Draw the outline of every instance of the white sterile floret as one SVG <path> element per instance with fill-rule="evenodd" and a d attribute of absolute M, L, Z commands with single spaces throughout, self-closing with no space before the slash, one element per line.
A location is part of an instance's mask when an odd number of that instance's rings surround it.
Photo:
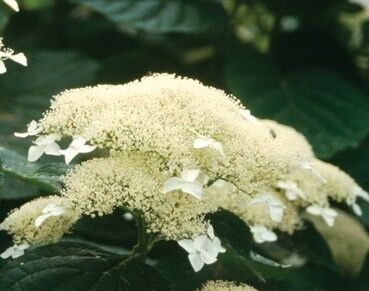
<path fill-rule="evenodd" d="M 271 195 L 267 194 L 261 194 L 254 198 L 248 203 L 251 204 L 266 204 L 268 208 L 269 214 L 271 219 L 276 222 L 281 222 L 283 218 L 283 214 L 285 207 L 285 205 L 277 198 Z"/>
<path fill-rule="evenodd" d="M 60 139 L 60 136 L 59 136 L 55 134 L 50 134 L 50 135 L 38 137 L 34 142 L 35 145 L 34 145 L 29 148 L 28 155 L 28 161 L 33 162 L 38 160 L 43 154 L 56 156 L 60 156 L 60 148 L 56 141 Z"/>
<path fill-rule="evenodd" d="M 285 191 L 285 194 L 288 200 L 293 201 L 299 199 L 297 198 L 306 199 L 306 195 L 304 191 L 298 187 L 296 183 L 292 181 L 288 180 L 289 181 L 280 181 L 277 183 L 277 187 Z"/>
<path fill-rule="evenodd" d="M 25 249 L 29 248 L 29 245 L 24 243 L 19 245 L 15 244 L 7 249 L 2 253 L 0 255 L 1 258 L 6 259 L 10 257 L 11 257 L 14 259 L 24 255 Z"/>
<path fill-rule="evenodd" d="M 193 147 L 196 149 L 210 148 L 215 150 L 221 154 L 223 157 L 224 155 L 223 147 L 221 143 L 214 140 L 214 139 L 204 136 L 199 136 L 199 137 L 195 139 L 193 143 Z"/>
<path fill-rule="evenodd" d="M 326 223 L 329 227 L 333 227 L 335 221 L 336 215 L 337 217 L 337 212 L 331 208 L 327 207 L 322 207 L 318 205 L 314 204 L 306 208 L 306 211 L 312 215 L 321 216 Z"/>
<path fill-rule="evenodd" d="M 0 38 L 0 74 L 6 73 L 6 67 L 4 61 L 8 60 L 9 59 L 24 66 L 27 66 L 27 60 L 24 54 L 22 53 L 15 54 L 13 50 L 8 48 L 4 48 L 3 45 L 2 38 Z"/>
<path fill-rule="evenodd" d="M 174 190 L 180 190 L 183 192 L 191 195 L 198 199 L 202 199 L 203 189 L 203 183 L 198 180 L 200 171 L 199 169 L 184 169 L 181 173 L 181 177 L 173 177 L 168 179 L 164 184 L 162 191 L 163 193 L 167 193 Z"/>
<path fill-rule="evenodd" d="M 16 137 L 25 138 L 29 136 L 33 136 L 39 134 L 42 130 L 42 128 L 38 126 L 37 122 L 33 120 L 32 120 L 28 126 L 27 131 L 28 132 L 20 133 L 15 132 L 14 134 Z"/>
<path fill-rule="evenodd" d="M 369 194 L 361 188 L 359 186 L 355 185 L 352 190 L 350 194 L 346 199 L 346 201 L 347 205 L 352 207 L 353 210 L 356 215 L 360 216 L 362 215 L 362 211 L 360 207 L 357 203 L 356 201 L 358 197 L 360 197 L 369 202 Z"/>
<path fill-rule="evenodd" d="M 209 238 L 205 235 L 200 235 L 193 240 L 189 239 L 184 239 L 177 242 L 183 248 L 189 253 L 188 257 L 191 264 L 195 272 L 199 271 L 203 268 L 204 264 L 210 264 L 214 263 L 217 259 L 211 251 L 209 251 Z"/>
<path fill-rule="evenodd" d="M 241 116 L 246 120 L 250 122 L 256 122 L 257 120 L 257 118 L 252 115 L 250 111 L 251 110 L 245 110 L 247 109 L 241 111 Z"/>
<path fill-rule="evenodd" d="M 4 0 L 2 1 L 15 11 L 18 12 L 19 12 L 19 8 L 18 3 L 14 0 Z"/>
<path fill-rule="evenodd" d="M 64 150 L 59 150 L 60 154 L 65 156 L 65 160 L 66 164 L 68 164 L 80 153 L 87 153 L 91 152 L 96 149 L 96 146 L 88 145 L 86 145 L 87 140 L 84 138 L 79 136 L 74 139 L 71 143 L 68 148 Z"/>
<path fill-rule="evenodd" d="M 273 242 L 277 240 L 277 235 L 272 231 L 268 229 L 263 225 L 255 225 L 250 227 L 250 230 L 253 235 L 254 240 L 258 243 L 269 242 Z"/>
<path fill-rule="evenodd" d="M 47 205 L 42 211 L 43 214 L 36 218 L 35 220 L 35 224 L 36 228 L 39 228 L 44 222 L 47 219 L 54 216 L 59 216 L 65 213 L 65 209 L 62 207 L 53 203 L 51 203 Z"/>
<path fill-rule="evenodd" d="M 304 160 L 301 164 L 301 168 L 302 168 L 309 171 L 324 183 L 327 183 L 327 181 L 322 175 L 320 171 L 313 167 L 311 163 L 309 161 Z"/>

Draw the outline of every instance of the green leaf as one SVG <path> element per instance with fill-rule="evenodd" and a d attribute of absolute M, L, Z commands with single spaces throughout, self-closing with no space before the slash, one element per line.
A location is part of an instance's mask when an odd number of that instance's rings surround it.
<path fill-rule="evenodd" d="M 77 2 L 83 4 L 104 15 L 111 21 L 124 30 L 128 28 L 142 30 L 157 33 L 171 33 L 175 32 L 186 33 L 196 33 L 208 31 L 217 28 L 222 27 L 225 23 L 225 14 L 221 5 L 208 0 L 199 1 L 189 0 L 174 0 L 170 1 L 164 0 L 153 0 L 149 1 L 143 0 L 78 0 Z"/>
<path fill-rule="evenodd" d="M 312 144 L 317 156 L 326 158 L 331 156 L 335 153 L 349 147 L 356 147 L 369 131 L 369 127 L 362 125 L 369 123 L 369 101 L 361 92 L 349 84 L 345 79 L 331 71 L 325 70 L 313 70 L 297 71 L 286 76 L 282 77 L 272 62 L 252 49 L 246 47 L 238 53 L 234 51 L 228 58 L 226 66 L 226 82 L 231 93 L 240 98 L 253 112 L 257 117 L 273 119 L 284 124 L 291 125 L 304 134 Z"/>
<path fill-rule="evenodd" d="M 17 65 L 12 66 L 6 74 L 0 78 L 1 98 L 13 96 L 46 96 L 50 98 L 52 94 L 57 93 L 62 90 L 86 85 L 91 83 L 94 79 L 98 67 L 96 62 L 76 52 L 50 51 L 42 51 L 40 52 L 31 52 L 27 53 L 28 61 L 28 66 L 25 68 L 21 66 Z"/>
<path fill-rule="evenodd" d="M 45 191 L 53 193 L 60 191 L 62 183 L 61 181 L 61 177 L 65 172 L 67 168 L 64 164 L 58 163 L 41 164 L 41 163 L 29 163 L 26 158 L 16 152 L 0 146 L 0 157 L 2 169 L 2 172 L 9 176 L 16 178 L 22 181 L 33 185 Z M 1 194 L 1 198 L 14 199 L 24 198 L 24 194 L 20 190 L 16 196 L 9 196 L 6 192 Z"/>
<path fill-rule="evenodd" d="M 9 261 L 0 272 L 0 290 L 12 290 L 43 291 L 56 290 L 60 291 L 75 290 L 83 291 L 130 290 L 167 290 L 166 283 L 155 269 L 141 262 L 125 256 L 109 253 L 85 244 L 60 243 L 57 245 L 51 245 L 42 247 L 27 251 L 25 255 L 17 259 Z"/>

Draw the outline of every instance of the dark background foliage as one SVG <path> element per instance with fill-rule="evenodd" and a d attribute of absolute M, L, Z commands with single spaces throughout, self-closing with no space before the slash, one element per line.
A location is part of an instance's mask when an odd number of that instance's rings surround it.
<path fill-rule="evenodd" d="M 44 159 L 40 162 L 29 164 L 25 157 L 28 145 L 12 136 L 14 131 L 22 131 L 30 120 L 39 118 L 48 105 L 52 95 L 64 89 L 102 83 L 115 84 L 124 83 L 154 72 L 168 72 L 199 79 L 206 84 L 220 88 L 238 97 L 258 117 L 273 119 L 292 126 L 304 133 L 312 144 L 317 156 L 339 166 L 353 176 L 364 189 L 369 190 L 369 53 L 368 49 L 369 33 L 367 20 L 356 21 L 355 25 L 347 24 L 346 18 L 357 19 L 362 11 L 360 7 L 343 0 L 278 0 L 19 0 L 21 12 L 14 14 L 0 2 L 0 31 L 6 45 L 27 55 L 29 62 L 27 69 L 8 62 L 8 73 L 0 76 L 0 158 L 1 164 L 0 215 L 2 220 L 9 210 L 37 196 L 58 192 L 61 186 L 60 177 L 67 169 L 64 165 Z M 250 250 L 268 254 L 265 249 L 252 245 L 248 229 L 233 215 L 223 212 L 212 217 L 215 228 L 229 249 L 216 265 L 209 266 L 196 275 L 191 269 L 184 252 L 173 243 L 162 243 L 155 247 L 145 264 L 131 263 L 127 266 L 117 267 L 135 241 L 134 223 L 122 223 L 121 213 L 94 220 L 84 219 L 77 224 L 75 234 L 56 245 L 39 248 L 7 264 L 0 273 L 0 290 L 104 290 L 166 290 L 193 290 L 207 279 L 231 279 L 249 283 L 263 290 L 369 290 L 369 258 L 361 274 L 354 278 L 340 271 L 332 260 L 329 249 L 311 226 L 291 238 L 282 239 L 279 251 L 286 249 L 304 253 L 310 260 L 304 267 L 287 269 L 261 264 L 250 259 Z M 361 203 L 364 213 L 361 220 L 369 229 L 369 204 Z M 291 16 L 298 20 L 298 26 L 292 29 L 284 26 L 285 21 Z M 5 249 L 10 243 L 9 237 L 0 233 L 0 249 Z"/>

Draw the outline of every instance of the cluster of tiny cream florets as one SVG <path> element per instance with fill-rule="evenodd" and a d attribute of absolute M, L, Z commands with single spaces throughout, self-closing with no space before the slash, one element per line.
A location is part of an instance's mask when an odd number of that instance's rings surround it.
<path fill-rule="evenodd" d="M 256 291 L 258 290 L 246 284 L 230 281 L 224 281 L 218 280 L 216 281 L 209 281 L 204 284 L 201 289 L 201 291 Z"/>
<path fill-rule="evenodd" d="M 356 202 L 356 197 L 369 198 L 366 193 L 348 176 L 334 167 L 315 159 L 311 146 L 303 136 L 291 128 L 268 120 L 258 120 L 234 98 L 217 89 L 204 86 L 198 81 L 167 74 L 157 74 L 123 85 L 106 85 L 65 91 L 54 97 L 50 108 L 39 122 L 31 121 L 26 133 L 14 133 L 19 137 L 37 136 L 27 156 L 31 162 L 45 154 L 64 156 L 67 164 L 79 154 L 89 153 L 98 148 L 102 157 L 84 162 L 68 172 L 65 178 L 65 188 L 62 193 L 66 209 L 71 209 L 80 215 L 100 216 L 113 212 L 115 208 L 121 207 L 142 215 L 146 222 L 147 232 L 154 233 L 163 238 L 176 240 L 189 254 L 190 263 L 197 272 L 203 265 L 213 263 L 219 253 L 224 251 L 211 226 L 203 217 L 208 213 L 212 213 L 221 207 L 233 212 L 248 224 L 256 242 L 275 241 L 278 236 L 272 231 L 276 229 L 290 233 L 301 226 L 301 210 L 321 216 L 328 225 L 333 226 L 336 213 L 329 205 L 329 199 L 346 202 L 359 215 L 361 211 Z M 73 137 L 72 141 L 68 148 L 62 150 L 56 142 L 65 137 Z M 60 209 L 53 207 L 47 215 L 58 215 Z"/>
<path fill-rule="evenodd" d="M 68 233 L 72 226 L 79 218 L 78 214 L 73 210 L 62 210 L 62 215 L 53 214 L 51 210 L 50 212 L 43 210 L 47 207 L 53 206 L 56 207 L 62 207 L 63 203 L 63 199 L 57 196 L 50 196 L 46 197 L 38 198 L 25 204 L 18 209 L 13 210 L 5 220 L 0 225 L 0 229 L 7 231 L 11 236 L 12 234 L 14 244 L 18 245 L 22 244 L 37 245 L 55 242 L 59 240 L 64 234 Z"/>
<path fill-rule="evenodd" d="M 209 202 L 205 193 L 201 200 L 177 190 L 169 193 L 163 193 L 162 189 L 167 177 L 158 167 L 155 157 L 148 157 L 141 154 L 129 155 L 116 155 L 106 158 L 92 159 L 77 166 L 65 176 L 65 189 L 62 193 L 67 205 L 84 215 L 99 216 L 111 213 L 118 207 L 122 207 L 134 212 L 142 214 L 147 224 L 147 231 L 169 239 L 178 240 L 197 236 L 206 232 L 208 224 L 204 219 L 204 215 L 217 209 L 213 202 Z"/>

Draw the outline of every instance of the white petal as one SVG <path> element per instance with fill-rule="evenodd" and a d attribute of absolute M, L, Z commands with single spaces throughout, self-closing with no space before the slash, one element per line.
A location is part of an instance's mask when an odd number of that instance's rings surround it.
<path fill-rule="evenodd" d="M 200 257 L 202 261 L 206 264 L 213 264 L 215 261 L 216 263 L 217 257 L 212 255 L 211 253 L 204 251 L 202 252 L 200 252 Z"/>
<path fill-rule="evenodd" d="M 198 137 L 200 138 L 196 138 L 193 143 L 193 147 L 197 149 L 201 149 L 207 147 L 211 144 L 211 139 L 210 139 L 206 137 Z"/>
<path fill-rule="evenodd" d="M 195 250 L 200 251 L 206 250 L 207 244 L 209 240 L 209 238 L 205 235 L 200 235 L 194 239 L 194 246 Z"/>
<path fill-rule="evenodd" d="M 241 111 L 241 116 L 246 120 L 250 122 L 256 122 L 257 120 L 257 118 L 252 115 L 250 111 L 251 110 L 245 110 L 247 109 Z"/>
<path fill-rule="evenodd" d="M 23 255 L 24 255 L 25 252 L 23 251 L 25 250 L 17 249 L 15 250 L 14 251 L 12 255 L 13 260 L 14 259 L 19 257 Z"/>
<path fill-rule="evenodd" d="M 263 233 L 263 237 L 265 241 L 272 242 L 277 240 L 277 235 L 272 231 L 268 230 Z"/>
<path fill-rule="evenodd" d="M 256 243 L 262 243 L 266 241 L 272 242 L 276 240 L 277 240 L 277 235 L 272 231 L 268 229 L 263 225 L 257 225 L 250 227 L 250 231 L 253 233 L 253 237 Z"/>
<path fill-rule="evenodd" d="M 87 141 L 85 138 L 78 136 L 80 137 L 77 137 L 71 142 L 70 147 L 73 147 L 78 149 L 84 146 Z"/>
<path fill-rule="evenodd" d="M 335 218 L 335 217 L 323 215 L 324 216 L 322 216 L 324 220 L 329 227 L 333 227 L 334 226 Z"/>
<path fill-rule="evenodd" d="M 17 12 L 19 11 L 19 7 L 17 2 L 14 0 L 3 0 L 4 2 L 5 3 L 15 11 Z"/>
<path fill-rule="evenodd" d="M 181 178 L 176 177 L 172 177 L 165 182 L 163 187 L 162 192 L 165 193 L 175 190 L 181 189 L 183 185 L 183 182 Z"/>
<path fill-rule="evenodd" d="M 46 214 L 47 213 L 52 213 L 53 210 L 57 207 L 58 207 L 57 204 L 53 203 L 49 203 L 48 205 L 47 203 L 47 206 L 43 208 L 42 213 Z"/>
<path fill-rule="evenodd" d="M 29 148 L 28 155 L 28 161 L 32 162 L 36 161 L 44 154 L 44 150 L 43 146 L 32 146 Z"/>
<path fill-rule="evenodd" d="M 194 253 L 196 251 L 194 246 L 194 242 L 190 239 L 183 239 L 178 241 L 178 244 L 189 253 Z"/>
<path fill-rule="evenodd" d="M 28 249 L 30 246 L 31 245 L 25 243 L 20 245 L 19 246 L 18 244 L 17 249 L 22 250 Z"/>
<path fill-rule="evenodd" d="M 223 156 L 224 156 L 224 152 L 222 144 L 219 142 L 216 142 L 212 143 L 211 147 L 215 149 L 217 151 Z"/>
<path fill-rule="evenodd" d="M 283 215 L 284 209 L 280 207 L 271 207 L 267 208 L 269 209 L 270 218 L 274 221 L 277 222 L 281 222 L 283 218 Z"/>
<path fill-rule="evenodd" d="M 6 69 L 5 63 L 4 62 L 0 60 L 0 74 L 2 74 L 6 73 L 7 70 Z"/>
<path fill-rule="evenodd" d="M 352 208 L 354 212 L 357 216 L 362 216 L 362 211 L 359 205 L 355 203 L 352 205 Z"/>
<path fill-rule="evenodd" d="M 14 136 L 21 138 L 25 138 L 29 136 L 29 133 L 28 132 L 24 133 L 20 133 L 14 132 Z"/>
<path fill-rule="evenodd" d="M 181 172 L 181 176 L 184 181 L 189 182 L 194 182 L 196 180 L 200 173 L 200 170 L 198 169 L 185 169 Z"/>
<path fill-rule="evenodd" d="M 59 216 L 65 213 L 65 209 L 60 206 L 56 206 L 50 213 L 54 216 Z"/>
<path fill-rule="evenodd" d="M 6 259 L 10 257 L 10 255 L 11 257 L 14 251 L 14 246 L 12 246 L 8 248 L 2 253 L 0 255 L 1 258 Z"/>
<path fill-rule="evenodd" d="M 78 155 L 78 151 L 75 149 L 69 148 L 65 150 L 61 150 L 58 152 L 62 155 L 64 155 L 65 159 L 65 163 L 68 164 Z"/>
<path fill-rule="evenodd" d="M 207 233 L 210 238 L 213 239 L 214 239 L 215 235 L 214 234 L 214 230 L 212 225 L 209 225 L 208 230 L 207 228 Z"/>
<path fill-rule="evenodd" d="M 60 150 L 60 148 L 58 144 L 56 143 L 53 143 L 46 145 L 44 149 L 46 155 L 60 156 L 61 155 Z"/>
<path fill-rule="evenodd" d="M 193 267 L 194 271 L 197 272 L 201 270 L 203 268 L 204 264 L 204 263 L 199 254 L 195 253 L 197 254 L 189 254 L 188 257 L 192 267 Z"/>
<path fill-rule="evenodd" d="M 79 148 L 79 153 L 87 153 L 91 152 L 95 150 L 97 146 L 93 145 L 85 145 Z"/>
<path fill-rule="evenodd" d="M 322 207 L 319 206 L 314 204 L 315 205 L 311 205 L 308 207 L 306 209 L 307 212 L 313 215 L 321 215 L 323 210 Z"/>
<path fill-rule="evenodd" d="M 131 221 L 135 218 L 134 217 L 131 213 L 125 213 L 123 216 L 123 218 L 127 221 Z"/>
<path fill-rule="evenodd" d="M 19 54 L 12 55 L 8 57 L 15 62 L 16 62 L 24 66 L 27 66 L 27 60 L 26 56 L 22 53 L 17 53 Z"/>
<path fill-rule="evenodd" d="M 216 248 L 218 252 L 223 253 L 227 250 L 226 249 L 222 247 L 220 239 L 217 237 L 215 237 L 212 241 L 212 246 Z"/>
<path fill-rule="evenodd" d="M 182 192 L 187 193 L 191 195 L 200 200 L 202 199 L 203 189 L 203 185 L 198 181 L 194 181 L 196 182 L 186 183 L 181 187 Z"/>
<path fill-rule="evenodd" d="M 285 193 L 286 196 L 288 200 L 293 201 L 297 199 L 298 197 L 295 191 L 290 190 L 286 190 Z"/>
<path fill-rule="evenodd" d="M 51 213 L 45 213 L 47 214 L 43 214 L 36 218 L 35 220 L 35 224 L 36 228 L 38 228 L 43 224 L 45 220 L 53 216 Z"/>

